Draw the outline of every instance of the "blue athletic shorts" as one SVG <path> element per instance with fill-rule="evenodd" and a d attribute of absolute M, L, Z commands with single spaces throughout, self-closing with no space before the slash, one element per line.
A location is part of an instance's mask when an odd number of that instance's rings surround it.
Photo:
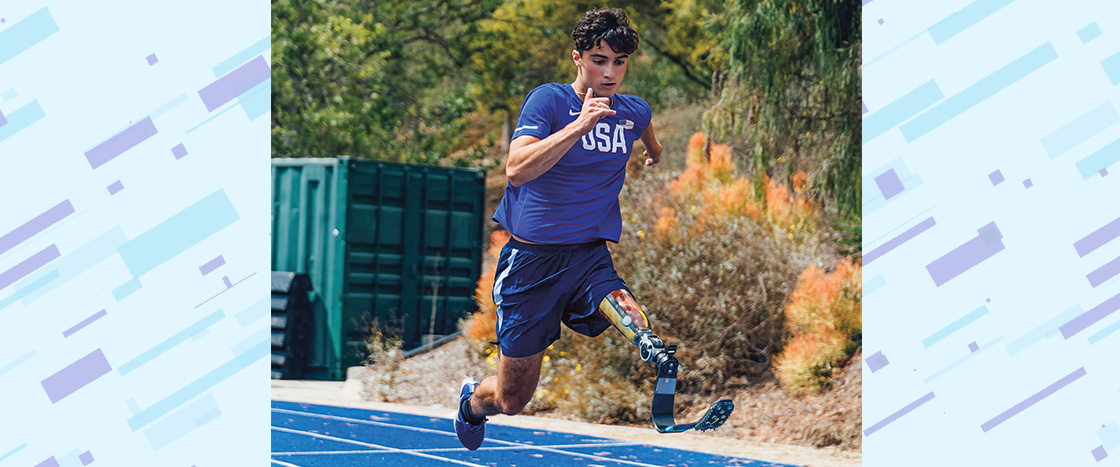
<path fill-rule="evenodd" d="M 531 356 L 545 349 L 560 337 L 560 323 L 581 334 L 595 337 L 613 324 L 598 311 L 598 304 L 612 291 L 622 289 L 629 290 L 616 273 L 611 256 L 604 241 L 573 245 L 547 245 L 527 244 L 511 238 L 502 250 L 497 266 L 493 297 L 497 306 L 497 336 L 503 355 L 513 357 Z"/>

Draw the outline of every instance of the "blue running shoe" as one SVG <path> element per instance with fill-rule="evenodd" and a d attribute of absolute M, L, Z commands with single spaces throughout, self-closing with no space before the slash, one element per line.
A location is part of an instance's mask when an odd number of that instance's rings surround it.
<path fill-rule="evenodd" d="M 456 418 L 454 422 L 454 427 L 458 437 L 463 446 L 472 451 L 477 450 L 484 440 L 485 432 L 485 417 L 482 423 L 476 425 L 465 421 L 461 407 L 456 413 Z M 472 395 L 480 381 L 478 378 L 466 378 L 463 382 L 459 401 L 460 407 L 465 399 Z"/>

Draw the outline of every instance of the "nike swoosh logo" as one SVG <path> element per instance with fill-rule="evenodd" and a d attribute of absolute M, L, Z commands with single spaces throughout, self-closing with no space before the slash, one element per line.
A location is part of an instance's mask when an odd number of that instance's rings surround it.
<path fill-rule="evenodd" d="M 580 114 L 580 111 L 575 111 L 569 110 L 569 115 L 571 116 L 575 116 Z"/>

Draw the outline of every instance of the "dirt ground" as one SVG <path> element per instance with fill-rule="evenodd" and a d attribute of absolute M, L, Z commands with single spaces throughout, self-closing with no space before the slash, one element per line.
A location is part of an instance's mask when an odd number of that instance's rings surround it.
<path fill-rule="evenodd" d="M 801 397 L 789 397 L 773 382 L 751 385 L 732 386 L 735 413 L 721 429 L 695 435 L 735 439 L 749 442 L 812 447 L 830 455 L 839 455 L 848 459 L 859 459 L 862 435 L 861 355 L 857 353 L 829 391 L 820 395 Z M 465 339 L 457 339 L 430 352 L 405 359 L 392 376 L 369 371 L 363 375 L 362 396 L 366 400 L 398 403 L 437 409 L 453 408 L 462 379 L 468 376 L 483 377 L 490 372 L 487 365 L 475 356 Z M 710 401 L 677 394 L 677 419 L 693 419 L 698 417 Z M 576 416 L 552 411 L 535 413 L 533 416 L 578 421 Z M 630 427 L 652 429 L 649 424 L 631 424 Z"/>

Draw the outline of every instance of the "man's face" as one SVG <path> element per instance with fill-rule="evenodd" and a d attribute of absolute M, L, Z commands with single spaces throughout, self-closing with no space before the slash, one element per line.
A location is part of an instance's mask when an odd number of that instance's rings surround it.
<path fill-rule="evenodd" d="M 624 77 L 628 62 L 628 54 L 613 51 L 605 41 L 599 41 L 598 47 L 585 51 L 581 54 L 573 50 L 573 59 L 580 68 L 580 73 L 584 85 L 593 88 L 595 97 L 608 97 L 616 93 Z"/>

